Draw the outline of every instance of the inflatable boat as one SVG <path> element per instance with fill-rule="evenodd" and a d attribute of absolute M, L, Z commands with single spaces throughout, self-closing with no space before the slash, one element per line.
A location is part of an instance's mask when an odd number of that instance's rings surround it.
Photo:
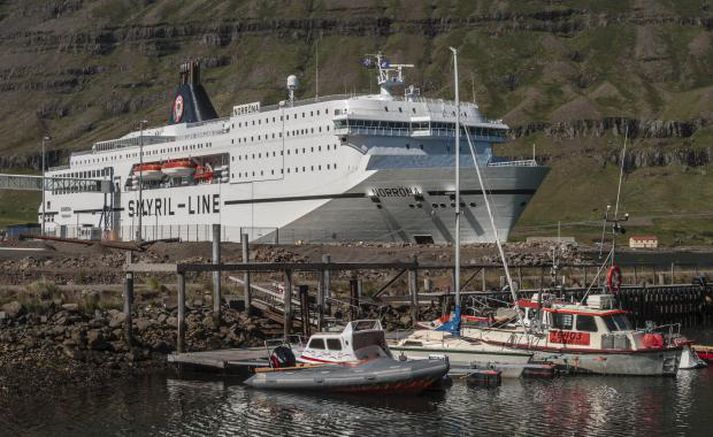
<path fill-rule="evenodd" d="M 442 359 L 434 359 L 407 361 L 400 361 L 385 357 L 380 357 L 356 364 L 327 365 L 316 367 L 276 369 L 259 372 L 244 382 L 248 385 L 256 389 L 310 391 L 350 393 L 378 393 L 411 394 L 418 393 L 444 378 L 449 369 L 449 361 Z"/>

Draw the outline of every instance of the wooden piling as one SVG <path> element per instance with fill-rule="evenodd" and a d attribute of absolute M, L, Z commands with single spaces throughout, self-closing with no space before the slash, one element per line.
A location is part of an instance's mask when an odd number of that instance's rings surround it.
<path fill-rule="evenodd" d="M 221 274 L 219 270 L 213 272 L 213 316 L 217 322 L 215 327 L 219 326 L 221 311 L 221 302 L 222 298 L 221 287 Z M 220 245 L 221 233 L 221 224 L 212 224 L 212 263 L 218 266 L 221 262 L 221 249 Z"/>
<path fill-rule="evenodd" d="M 328 267 L 324 266 L 322 270 L 323 274 L 324 282 L 324 286 L 322 298 L 322 305 L 323 311 L 325 311 L 329 314 L 331 314 L 331 305 L 330 301 L 331 297 L 331 282 L 330 271 Z M 322 256 L 322 263 L 326 264 L 328 265 L 331 261 L 331 256 L 326 254 Z"/>
<path fill-rule="evenodd" d="M 284 272 L 285 282 L 283 297 L 284 317 L 284 338 L 287 339 L 291 333 L 292 329 L 292 271 L 287 268 Z"/>
<path fill-rule="evenodd" d="M 325 275 L 325 270 L 321 269 L 318 273 L 317 296 L 317 332 L 322 331 L 324 323 L 324 305 Z"/>
<path fill-rule="evenodd" d="M 244 288 L 244 302 L 245 310 L 248 315 L 252 313 L 251 290 L 251 281 L 250 272 L 246 271 L 243 276 Z M 249 262 L 249 252 L 248 233 L 241 233 L 242 260 L 245 263 Z"/>
<path fill-rule="evenodd" d="M 299 285 L 299 292 L 300 308 L 302 329 L 302 333 L 305 338 L 306 339 L 310 337 L 311 333 L 310 315 L 309 308 L 309 304 L 308 285 Z"/>
<path fill-rule="evenodd" d="M 350 311 L 350 320 L 352 321 L 356 320 L 359 316 L 358 311 L 359 302 L 358 293 L 358 281 L 355 277 L 350 280 L 350 297 L 349 301 L 350 305 L 349 307 Z"/>
<path fill-rule="evenodd" d="M 131 347 L 133 344 L 133 333 L 132 312 L 134 288 L 134 276 L 133 272 L 126 272 L 124 283 L 123 298 L 123 311 L 125 316 L 124 323 L 124 336 L 127 346 Z M 131 264 L 133 260 L 132 253 L 131 251 L 127 251 L 127 265 Z"/>
<path fill-rule="evenodd" d="M 413 255 L 412 260 L 414 267 L 409 270 L 408 277 L 409 278 L 408 282 L 409 290 L 411 301 L 411 310 L 412 326 L 415 326 L 417 319 L 418 321 L 419 315 L 418 290 L 418 267 L 417 269 L 418 262 L 417 257 Z"/>
<path fill-rule="evenodd" d="M 185 352 L 185 302 L 186 298 L 185 281 L 185 275 L 182 271 L 177 274 L 177 302 L 178 306 L 177 323 L 177 352 L 180 353 Z"/>

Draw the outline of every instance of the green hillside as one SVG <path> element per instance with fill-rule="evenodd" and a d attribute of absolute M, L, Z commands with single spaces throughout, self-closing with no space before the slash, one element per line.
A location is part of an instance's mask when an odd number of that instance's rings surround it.
<path fill-rule="evenodd" d="M 615 200 L 617 172 L 616 158 L 623 142 L 624 125 L 630 126 L 632 156 L 623 190 L 623 208 L 634 216 L 630 232 L 658 233 L 667 244 L 707 244 L 713 242 L 711 164 L 713 157 L 713 2 L 706 0 L 631 0 L 565 1 L 555 0 L 385 1 L 299 1 L 143 0 L 51 1 L 17 0 L 0 3 L 0 139 L 0 168 L 37 166 L 38 143 L 45 131 L 53 136 L 52 150 L 64 152 L 86 148 L 94 141 L 124 134 L 142 117 L 158 124 L 167 120 L 178 64 L 190 57 L 204 59 L 204 83 L 219 113 L 225 115 L 234 104 L 258 100 L 270 105 L 284 98 L 284 79 L 296 73 L 301 80 L 300 98 L 315 95 L 315 66 L 319 58 L 319 95 L 377 90 L 371 75 L 357 64 L 363 54 L 383 50 L 392 60 L 414 63 L 418 67 L 408 76 L 427 96 L 452 97 L 453 88 L 449 46 L 459 46 L 462 98 L 475 99 L 488 117 L 505 119 L 513 128 L 514 142 L 498 149 L 504 156 L 530 156 L 533 143 L 552 171 L 515 230 L 515 238 L 556 232 L 557 221 L 563 223 L 563 233 L 587 239 L 598 236 L 603 206 Z M 34 220 L 34 198 L 0 193 L 1 221 Z M 20 205 L 29 202 L 23 213 L 10 205 Z"/>

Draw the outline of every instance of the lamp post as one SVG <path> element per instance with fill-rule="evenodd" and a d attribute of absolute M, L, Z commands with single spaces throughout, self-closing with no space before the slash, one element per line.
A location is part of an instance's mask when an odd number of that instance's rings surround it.
<path fill-rule="evenodd" d="M 46 207 L 45 192 L 46 188 L 45 169 L 46 171 L 45 160 L 45 150 L 47 142 L 51 141 L 51 136 L 44 136 L 42 139 L 41 163 L 42 171 L 42 212 L 41 231 L 41 235 L 45 237 Z"/>
<path fill-rule="evenodd" d="M 142 239 L 142 217 L 144 212 L 143 209 L 143 195 L 142 197 L 143 185 L 143 132 L 144 126 L 149 122 L 146 120 L 140 120 L 139 123 L 140 132 L 139 139 L 139 149 L 140 147 L 139 155 L 140 159 L 139 168 L 139 201 L 138 212 L 139 216 L 138 221 L 138 228 L 136 234 L 136 241 L 141 243 Z"/>

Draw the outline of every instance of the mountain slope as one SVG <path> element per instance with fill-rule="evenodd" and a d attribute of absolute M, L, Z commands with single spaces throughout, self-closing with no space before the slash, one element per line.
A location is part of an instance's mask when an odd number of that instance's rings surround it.
<path fill-rule="evenodd" d="M 713 128 L 713 3 L 706 0 L 484 1 L 280 1 L 58 0 L 52 1 L 14 0 L 0 4 L 0 98 L 0 167 L 38 167 L 39 141 L 45 131 L 53 136 L 51 160 L 55 164 L 71 150 L 88 148 L 93 141 L 123 135 L 142 117 L 158 125 L 167 119 L 179 62 L 195 56 L 204 60 L 204 82 L 220 115 L 228 114 L 233 104 L 259 100 L 269 104 L 284 98 L 284 79 L 296 73 L 302 82 L 299 98 L 315 95 L 315 64 L 319 57 L 319 94 L 376 91 L 372 76 L 357 64 L 363 54 L 381 49 L 394 60 L 417 64 L 408 77 L 428 96 L 453 96 L 449 45 L 461 48 L 462 97 L 476 100 L 488 117 L 505 119 L 513 128 L 514 142 L 498 151 L 512 157 L 530 156 L 533 143 L 553 170 L 516 229 L 516 236 L 549 233 L 558 220 L 565 224 L 564 232 L 595 238 L 602 209 L 615 196 L 618 154 L 628 129 L 632 149 L 624 191 L 624 207 L 638 218 L 633 230 L 661 234 L 668 243 L 711 242 L 713 226 L 708 224 Z"/>

